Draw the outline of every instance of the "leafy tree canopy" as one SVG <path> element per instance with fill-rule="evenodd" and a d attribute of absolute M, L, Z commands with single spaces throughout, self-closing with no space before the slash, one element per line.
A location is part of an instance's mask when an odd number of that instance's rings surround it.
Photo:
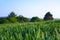
<path fill-rule="evenodd" d="M 52 18 L 53 15 L 49 12 L 48 11 L 45 15 L 44 20 L 53 20 L 53 16 Z"/>
<path fill-rule="evenodd" d="M 29 19 L 21 15 L 20 14 L 17 18 L 17 19 L 19 23 L 22 22 L 29 22 Z"/>
<path fill-rule="evenodd" d="M 31 20 L 31 22 L 36 22 L 40 21 L 40 18 L 36 17 L 32 17 Z"/>
<path fill-rule="evenodd" d="M 16 16 L 14 12 L 11 12 L 9 16 L 8 14 L 8 20 L 12 23 L 18 22 L 17 21 Z"/>

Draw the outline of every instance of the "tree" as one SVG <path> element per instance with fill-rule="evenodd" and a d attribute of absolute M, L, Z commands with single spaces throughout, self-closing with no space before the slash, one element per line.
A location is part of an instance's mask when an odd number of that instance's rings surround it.
<path fill-rule="evenodd" d="M 24 22 L 29 22 L 29 19 L 25 17 L 24 17 L 21 15 L 20 14 L 17 18 L 17 20 L 19 23 Z"/>
<path fill-rule="evenodd" d="M 44 20 L 53 20 L 52 14 L 49 12 L 47 12 L 44 18 Z"/>
<path fill-rule="evenodd" d="M 0 20 L 0 24 L 9 23 L 9 20 L 8 22 L 7 17 L 1 17 Z"/>
<path fill-rule="evenodd" d="M 31 22 L 36 22 L 40 21 L 40 18 L 36 17 L 32 17 L 31 20 Z"/>
<path fill-rule="evenodd" d="M 25 17 L 24 18 L 24 22 L 29 22 L 29 19 Z"/>
<path fill-rule="evenodd" d="M 8 20 L 12 23 L 18 22 L 17 21 L 16 16 L 14 12 L 11 12 L 9 16 L 8 14 Z"/>

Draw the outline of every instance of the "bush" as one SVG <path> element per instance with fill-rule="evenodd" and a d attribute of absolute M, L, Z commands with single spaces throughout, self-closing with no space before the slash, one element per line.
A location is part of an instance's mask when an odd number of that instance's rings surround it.
<path fill-rule="evenodd" d="M 36 17 L 32 17 L 30 21 L 32 22 L 36 22 L 40 21 L 40 18 Z"/>
<path fill-rule="evenodd" d="M 10 22 L 6 19 L 1 19 L 0 22 L 0 24 L 7 23 L 8 23 Z"/>

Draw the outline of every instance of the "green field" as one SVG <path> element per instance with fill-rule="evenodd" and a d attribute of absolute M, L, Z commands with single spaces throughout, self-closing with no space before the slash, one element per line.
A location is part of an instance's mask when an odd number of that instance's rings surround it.
<path fill-rule="evenodd" d="M 35 22 L 31 23 L 33 22 L 27 23 L 22 23 L 8 24 L 0 24 L 0 40 L 60 40 L 60 22 L 56 22 L 52 21 L 51 22 L 47 21 L 48 22 Z"/>

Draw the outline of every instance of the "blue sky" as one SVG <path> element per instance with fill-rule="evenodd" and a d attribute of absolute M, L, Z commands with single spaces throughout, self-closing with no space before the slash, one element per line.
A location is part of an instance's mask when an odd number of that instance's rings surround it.
<path fill-rule="evenodd" d="M 48 13 L 50 11 L 54 18 L 60 18 L 60 0 L 0 0 L 0 17 L 3 16 L 8 16 L 9 13 L 13 11 L 14 12 L 16 13 L 14 14 L 21 15 L 22 15 L 26 17 L 30 18 L 34 16 L 38 16 L 39 18 L 43 18 L 47 11 Z"/>

